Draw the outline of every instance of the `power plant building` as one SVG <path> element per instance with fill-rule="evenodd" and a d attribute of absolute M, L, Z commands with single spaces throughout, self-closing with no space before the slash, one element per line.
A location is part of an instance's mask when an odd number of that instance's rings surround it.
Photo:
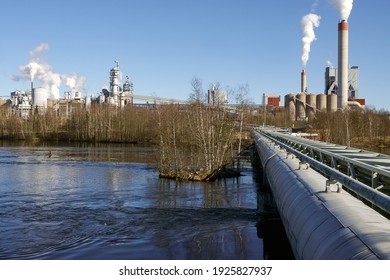
<path fill-rule="evenodd" d="M 301 73 L 301 85 L 300 92 L 295 95 L 291 93 L 285 96 L 285 108 L 288 110 L 291 121 L 300 120 L 304 121 L 313 118 L 316 112 L 326 111 L 327 112 L 335 112 L 343 109 L 347 107 L 356 107 L 363 108 L 365 105 L 365 99 L 359 99 L 359 69 L 357 66 L 349 67 L 348 55 L 349 47 L 348 37 L 349 27 L 346 19 L 341 19 L 338 25 L 338 69 L 327 67 L 325 71 L 325 86 L 324 93 L 316 95 L 312 94 L 308 94 L 307 85 L 307 74 L 304 69 Z"/>
<path fill-rule="evenodd" d="M 281 103 L 281 99 L 280 96 L 274 95 L 266 95 L 264 92 L 262 100 L 263 99 L 262 103 L 263 105 L 264 106 L 279 107 L 281 106 L 280 101 Z"/>
<path fill-rule="evenodd" d="M 211 90 L 208 90 L 208 94 L 207 99 L 208 104 L 217 105 L 228 105 L 228 99 L 226 94 L 224 90 L 218 89 L 218 87 L 214 84 Z"/>
<path fill-rule="evenodd" d="M 360 98 L 359 97 L 359 70 L 358 66 L 352 66 L 352 67 L 348 69 L 348 81 L 347 85 L 348 89 L 348 100 L 352 100 Z M 325 70 L 325 91 L 323 91 L 327 94 L 337 94 L 338 90 L 338 69 L 334 68 L 327 67 Z"/>
<path fill-rule="evenodd" d="M 300 92 L 296 94 L 289 94 L 285 96 L 285 107 L 289 112 L 290 119 L 294 121 L 297 120 L 303 121 L 312 119 L 317 112 L 335 112 L 339 109 L 341 109 L 340 104 L 340 92 L 338 84 L 339 75 L 338 74 L 338 69 L 327 67 L 325 70 L 325 93 L 317 94 L 308 93 L 307 90 L 307 79 L 306 81 L 307 73 L 303 70 L 301 73 L 301 85 Z M 354 66 L 348 69 L 348 84 L 347 106 L 356 106 L 361 108 L 365 106 L 365 99 L 359 99 L 359 70 L 358 66 Z"/>

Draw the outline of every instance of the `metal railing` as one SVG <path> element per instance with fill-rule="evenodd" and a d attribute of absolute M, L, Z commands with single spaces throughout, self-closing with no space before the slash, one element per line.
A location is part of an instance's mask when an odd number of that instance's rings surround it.
<path fill-rule="evenodd" d="M 353 192 L 359 197 L 364 199 L 388 213 L 390 213 L 390 196 L 385 193 L 389 191 L 390 185 L 390 157 L 385 155 L 346 147 L 289 135 L 290 134 L 264 129 L 257 132 L 285 150 L 289 153 L 294 155 L 302 162 L 308 164 L 330 180 L 334 180 L 340 183 L 346 188 Z M 381 165 L 372 163 L 381 163 Z"/>

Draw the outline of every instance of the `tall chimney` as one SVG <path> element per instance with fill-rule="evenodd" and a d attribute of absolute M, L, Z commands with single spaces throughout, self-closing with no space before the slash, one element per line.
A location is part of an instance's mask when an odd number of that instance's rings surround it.
<path fill-rule="evenodd" d="M 338 101 L 338 108 L 341 109 L 348 105 L 348 22 L 345 20 L 341 20 L 338 25 L 338 87 L 337 91 Z"/>
<path fill-rule="evenodd" d="M 301 93 L 306 93 L 307 91 L 307 85 L 306 74 L 305 70 L 302 70 L 301 75 Z"/>

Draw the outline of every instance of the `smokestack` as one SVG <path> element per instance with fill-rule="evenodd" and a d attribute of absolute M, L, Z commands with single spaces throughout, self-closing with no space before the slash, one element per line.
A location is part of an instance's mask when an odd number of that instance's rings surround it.
<path fill-rule="evenodd" d="M 338 87 L 337 91 L 338 101 L 338 108 L 341 109 L 348 105 L 348 22 L 345 20 L 341 20 L 338 25 Z"/>
<path fill-rule="evenodd" d="M 301 93 L 306 93 L 307 91 L 307 85 L 306 74 L 305 70 L 302 70 L 301 75 Z"/>

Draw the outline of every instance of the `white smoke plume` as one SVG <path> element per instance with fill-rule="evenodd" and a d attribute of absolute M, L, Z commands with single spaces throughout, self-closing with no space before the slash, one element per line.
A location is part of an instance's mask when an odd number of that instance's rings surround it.
<path fill-rule="evenodd" d="M 75 73 L 74 72 L 71 76 L 65 75 L 62 76 L 62 80 L 64 81 L 66 86 L 68 86 L 71 90 L 73 92 L 79 92 L 83 89 L 86 78 Z"/>
<path fill-rule="evenodd" d="M 46 70 L 47 66 L 42 64 L 39 60 L 34 60 L 29 61 L 29 63 L 25 65 L 19 66 L 19 70 L 21 73 L 21 75 L 13 75 L 12 78 L 14 81 L 27 80 L 33 81 L 34 79 L 37 75 L 41 76 Z"/>
<path fill-rule="evenodd" d="M 49 88 L 49 91 L 54 98 L 55 99 L 59 99 L 60 97 L 60 88 L 62 80 L 61 79 L 61 75 L 57 73 L 52 73 L 54 72 L 49 71 L 43 79 L 42 82 L 42 87 L 47 88 Z"/>
<path fill-rule="evenodd" d="M 350 14 L 353 6 L 353 0 L 330 0 L 333 5 L 339 10 L 340 14 L 340 19 L 343 20 L 348 20 Z"/>
<path fill-rule="evenodd" d="M 17 81 L 21 80 L 40 81 L 43 88 L 47 88 L 51 94 L 55 99 L 58 99 L 60 95 L 60 88 L 62 80 L 61 79 L 61 75 L 52 71 L 52 67 L 48 63 L 41 61 L 37 58 L 32 58 L 28 64 L 20 66 L 19 69 L 22 75 L 14 76 L 13 79 Z"/>
<path fill-rule="evenodd" d="M 311 49 L 311 44 L 316 38 L 315 34 L 314 29 L 315 28 L 319 27 L 321 18 L 320 16 L 316 14 L 311 13 L 309 14 L 304 16 L 301 20 L 301 26 L 303 35 L 302 40 L 302 64 L 305 69 L 307 62 L 309 58 L 309 54 Z"/>
<path fill-rule="evenodd" d="M 33 56 L 35 56 L 47 50 L 48 50 L 49 47 L 47 43 L 42 43 L 33 50 L 29 51 L 29 55 L 32 57 Z"/>
<path fill-rule="evenodd" d="M 52 69 L 51 65 L 41 60 L 37 57 L 35 57 L 48 49 L 48 44 L 45 43 L 40 45 L 33 50 L 29 52 L 31 58 L 29 62 L 25 65 L 20 66 L 19 69 L 21 75 L 15 75 L 11 78 L 16 81 L 24 80 L 37 81 L 41 82 L 41 87 L 48 89 L 52 96 L 56 99 L 60 99 L 60 88 L 63 81 L 73 91 L 79 91 L 84 87 L 84 83 L 86 78 L 78 75 L 74 73 L 70 76 L 63 74 L 55 73 Z"/>

